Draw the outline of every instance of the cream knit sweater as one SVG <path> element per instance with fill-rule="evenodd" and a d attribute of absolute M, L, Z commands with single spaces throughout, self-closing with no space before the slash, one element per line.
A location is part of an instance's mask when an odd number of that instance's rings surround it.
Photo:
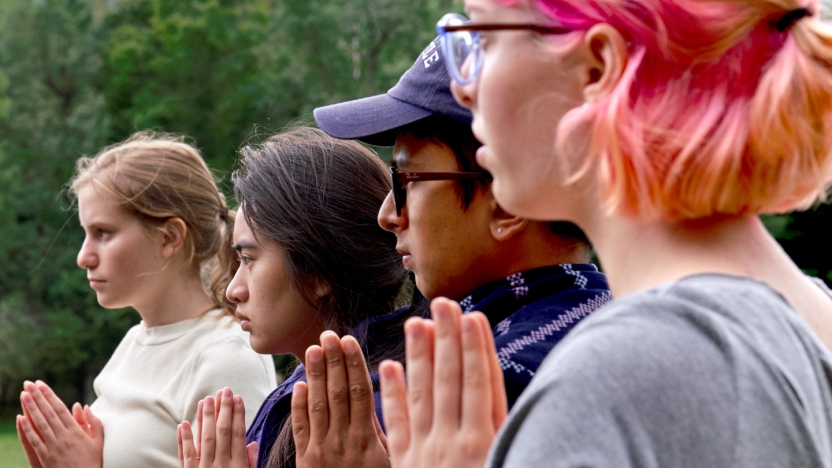
<path fill-rule="evenodd" d="M 226 386 L 243 397 L 246 409 L 246 422 L 250 424 L 258 408 L 270 391 L 277 386 L 272 356 L 256 354 L 250 347 L 248 333 L 242 331 L 236 320 L 215 310 L 199 318 L 164 326 L 148 328 L 141 323 L 130 330 L 93 384 L 97 397 L 91 408 L 104 424 L 104 468 L 178 467 L 176 425 L 186 419 L 194 424 L 198 401 Z"/>

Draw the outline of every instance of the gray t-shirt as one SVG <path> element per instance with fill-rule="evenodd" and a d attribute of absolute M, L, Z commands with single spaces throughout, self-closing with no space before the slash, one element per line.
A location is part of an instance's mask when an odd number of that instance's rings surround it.
<path fill-rule="evenodd" d="M 491 450 L 487 467 L 832 467 L 832 356 L 808 326 L 781 296 L 762 283 L 746 278 L 711 274 L 696 276 L 615 301 L 584 320 L 551 352 L 510 414 Z"/>

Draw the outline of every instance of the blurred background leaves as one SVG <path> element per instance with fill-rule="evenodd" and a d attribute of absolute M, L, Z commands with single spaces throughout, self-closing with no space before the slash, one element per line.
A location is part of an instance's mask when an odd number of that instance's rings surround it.
<path fill-rule="evenodd" d="M 299 120 L 310 121 L 314 107 L 387 91 L 435 35 L 434 22 L 447 11 L 461 11 L 460 0 L 413 0 L 406 5 L 390 0 L 191 0 L 1 0 L 0 5 L 0 409 L 14 410 L 23 379 L 43 379 L 52 384 L 65 401 L 92 401 L 91 383 L 127 330 L 140 319 L 133 310 L 102 311 L 74 259 L 83 237 L 70 199 L 64 190 L 78 156 L 95 154 L 102 146 L 122 140 L 137 130 L 149 128 L 188 135 L 221 177 L 232 168 L 237 148 L 256 131 L 261 134 Z"/>
<path fill-rule="evenodd" d="M 15 410 L 22 380 L 41 378 L 52 384 L 65 401 L 92 401 L 91 383 L 127 329 L 140 319 L 133 310 L 102 311 L 74 259 L 83 237 L 65 187 L 79 155 L 94 155 L 102 146 L 122 140 L 137 130 L 149 128 L 188 135 L 202 151 L 210 166 L 222 177 L 233 167 L 236 149 L 247 139 L 299 120 L 310 121 L 314 107 L 384 92 L 393 85 L 434 35 L 434 24 L 446 11 L 462 11 L 461 0 L 232 0 L 1 0 L 0 5 L 0 409 Z M 803 213 L 763 218 L 768 227 L 805 272 L 832 282 L 831 207 L 823 206 Z"/>

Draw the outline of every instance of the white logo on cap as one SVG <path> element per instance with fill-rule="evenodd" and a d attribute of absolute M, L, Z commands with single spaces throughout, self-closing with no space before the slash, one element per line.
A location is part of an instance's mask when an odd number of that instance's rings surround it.
<path fill-rule="evenodd" d="M 436 48 L 436 44 L 432 41 L 428 47 L 423 51 L 422 56 L 423 61 L 425 68 L 430 68 L 432 64 L 438 62 L 440 58 L 438 51 Z M 431 55 L 431 50 L 433 52 Z"/>

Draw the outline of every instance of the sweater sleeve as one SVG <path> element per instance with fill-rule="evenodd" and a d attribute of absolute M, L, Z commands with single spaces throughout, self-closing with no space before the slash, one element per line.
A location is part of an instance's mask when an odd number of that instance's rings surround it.
<path fill-rule="evenodd" d="M 234 393 L 242 397 L 246 411 L 246 426 L 250 425 L 256 414 L 257 410 L 268 395 L 277 385 L 273 362 L 270 355 L 259 355 L 240 337 L 234 336 L 225 338 L 204 348 L 194 362 L 193 377 L 182 397 L 181 406 L 185 419 L 195 424 L 198 401 L 208 396 L 215 396 L 217 391 L 225 387 L 231 388 Z"/>

